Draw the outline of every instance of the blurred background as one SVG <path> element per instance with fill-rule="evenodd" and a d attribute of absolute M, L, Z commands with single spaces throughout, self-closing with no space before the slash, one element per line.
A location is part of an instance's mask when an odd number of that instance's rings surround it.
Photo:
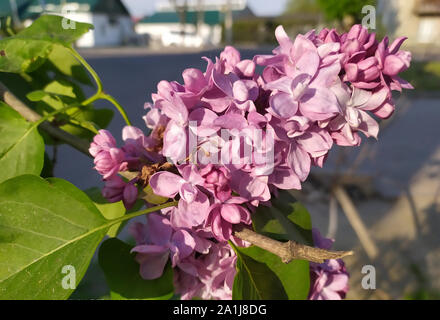
<path fill-rule="evenodd" d="M 276 45 L 274 30 L 281 23 L 291 36 L 314 29 L 333 27 L 343 31 L 360 22 L 369 14 L 376 13 L 375 31 L 380 38 L 386 35 L 391 37 L 408 36 L 404 49 L 412 51 L 414 60 L 412 66 L 403 77 L 415 86 L 416 90 L 395 96 L 398 108 L 394 117 L 381 123 L 382 130 L 378 142 L 369 140 L 360 148 L 334 148 L 324 169 L 315 169 L 310 179 L 296 195 L 310 211 L 314 224 L 323 234 L 335 239 L 334 249 L 355 250 L 356 255 L 345 260 L 352 277 L 348 299 L 440 299 L 440 0 L 171 0 L 0 0 L 0 18 L 3 26 L 11 25 L 18 29 L 28 26 L 40 15 L 46 13 L 59 14 L 76 21 L 92 23 L 96 28 L 75 43 L 80 52 L 101 76 L 105 89 L 119 100 L 136 126 L 143 128 L 144 102 L 149 102 L 159 80 L 180 81 L 183 69 L 191 67 L 205 69 L 205 63 L 200 57 L 216 58 L 225 44 L 235 45 L 242 53 L 243 58 L 251 58 L 256 54 L 268 54 Z M 54 175 L 68 180 L 83 189 L 102 186 L 91 160 L 66 146 L 48 147 L 47 152 L 54 162 L 63 164 L 54 168 Z M 102 275 L 95 261 L 73 298 L 100 298 L 107 293 Z M 364 290 L 361 285 L 364 265 L 374 265 L 377 274 L 376 290 Z M 118 138 L 125 122 L 116 114 L 108 129 Z M 85 87 L 86 93 L 93 94 L 93 88 Z M 109 107 L 105 102 L 97 108 Z M 125 230 L 124 237 L 130 237 Z"/>

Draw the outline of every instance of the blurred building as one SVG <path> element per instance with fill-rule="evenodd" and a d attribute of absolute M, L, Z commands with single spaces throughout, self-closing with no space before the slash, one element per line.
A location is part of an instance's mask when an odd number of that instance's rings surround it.
<path fill-rule="evenodd" d="M 134 40 L 136 35 L 134 31 L 134 26 L 130 15 L 127 9 L 120 0 L 17 0 L 0 0 L 0 13 L 8 8 L 12 16 L 16 16 L 15 20 L 19 19 L 25 26 L 29 25 L 42 14 L 55 14 L 64 16 L 69 19 L 80 22 L 93 24 L 95 28 L 76 42 L 77 47 L 95 47 L 118 46 L 126 44 Z M 12 7 L 16 4 L 16 8 Z"/>
<path fill-rule="evenodd" d="M 378 13 L 382 15 L 382 21 L 386 28 L 397 36 L 404 35 L 408 37 L 408 44 L 416 45 L 421 44 L 440 47 L 440 0 L 379 0 Z"/>
<path fill-rule="evenodd" d="M 0 3 L 0 18 L 5 18 L 9 16 L 10 17 L 15 21 L 18 23 L 20 22 L 20 16 L 19 18 L 20 12 L 21 12 L 25 9 L 30 1 L 28 0 L 1 0 Z"/>
<path fill-rule="evenodd" d="M 191 47 L 218 46 L 222 42 L 225 21 L 250 17 L 256 17 L 249 8 L 246 0 L 201 0 L 171 1 L 162 0 L 157 3 L 155 12 L 152 16 L 146 17 L 138 22 L 135 29 L 138 34 L 148 37 L 150 43 L 166 47 L 175 46 Z"/>

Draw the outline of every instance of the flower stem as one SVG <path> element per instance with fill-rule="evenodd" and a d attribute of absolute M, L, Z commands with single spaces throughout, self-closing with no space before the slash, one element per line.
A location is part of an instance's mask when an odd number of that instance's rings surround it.
<path fill-rule="evenodd" d="M 97 93 L 94 95 L 98 95 L 103 91 L 103 87 L 102 82 L 100 78 L 96 72 L 90 65 L 76 50 L 71 47 L 68 48 L 71 54 L 84 66 L 91 75 L 96 83 L 97 87 Z"/>
<path fill-rule="evenodd" d="M 178 205 L 178 201 L 172 201 L 174 202 L 169 202 L 155 207 L 149 208 L 145 210 L 140 211 L 125 215 L 119 218 L 112 220 L 111 221 L 111 225 L 115 224 L 129 220 L 130 220 L 136 217 L 148 214 L 167 208 L 171 207 L 175 207 Z"/>
<path fill-rule="evenodd" d="M 119 103 L 115 98 L 110 95 L 103 93 L 100 96 L 100 98 L 108 101 L 112 103 L 120 113 L 128 126 L 131 126 L 131 123 L 125 110 Z"/>
<path fill-rule="evenodd" d="M 100 99 L 106 100 L 112 103 L 120 113 L 124 119 L 127 125 L 131 126 L 131 123 L 124 108 L 121 105 L 115 98 L 105 93 L 104 93 L 102 81 L 96 72 L 86 60 L 73 48 L 69 47 L 70 52 L 86 69 L 91 75 L 95 82 L 97 86 L 97 92 L 91 97 L 85 101 L 80 105 L 86 106 Z"/>

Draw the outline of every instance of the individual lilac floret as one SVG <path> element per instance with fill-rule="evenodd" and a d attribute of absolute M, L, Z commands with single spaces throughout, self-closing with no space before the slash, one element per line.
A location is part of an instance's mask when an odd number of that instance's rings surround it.
<path fill-rule="evenodd" d="M 125 160 L 125 154 L 122 150 L 117 148 L 116 142 L 111 133 L 106 130 L 100 130 L 98 135 L 94 137 L 94 141 L 91 145 L 89 150 L 90 154 L 94 157 L 95 168 L 103 177 L 105 179 L 115 176 L 118 172 L 127 170 L 127 163 L 123 160 Z"/>
<path fill-rule="evenodd" d="M 348 283 L 349 279 L 349 275 L 346 270 L 344 262 L 340 259 L 337 260 L 333 259 L 329 260 L 322 264 L 310 263 L 311 279 L 311 287 L 309 295 L 309 300 L 339 300 L 344 299 L 349 288 Z M 313 229 L 313 239 L 316 247 L 329 250 L 332 246 L 334 241 L 333 240 L 322 237 L 317 229 Z"/>
<path fill-rule="evenodd" d="M 113 176 L 105 181 L 105 185 L 102 191 L 102 195 L 111 203 L 118 202 L 122 200 L 126 209 L 128 210 L 132 209 L 137 200 L 138 196 L 138 188 L 134 185 L 134 181 L 127 183 L 119 176 Z"/>
<path fill-rule="evenodd" d="M 200 173 L 204 179 L 204 183 L 203 186 L 214 194 L 214 197 L 223 202 L 224 201 L 228 200 L 231 196 L 232 191 L 230 185 L 230 174 L 228 170 L 224 167 L 217 167 L 211 164 L 210 164 L 200 170 Z"/>
<path fill-rule="evenodd" d="M 242 204 L 247 202 L 247 200 L 243 198 L 237 197 L 231 197 L 231 198 L 222 203 L 215 204 L 210 208 L 210 212 L 208 217 L 206 221 L 206 226 L 211 226 L 212 232 L 216 239 L 222 242 L 230 240 L 232 235 L 233 229 L 233 225 L 237 225 L 242 223 L 248 225 L 252 224 L 251 217 L 249 211 L 242 206 Z"/>
<path fill-rule="evenodd" d="M 163 197 L 174 198 L 178 193 L 180 196 L 178 211 L 180 226 L 190 228 L 199 226 L 207 219 L 208 211 L 210 205 L 209 200 L 206 194 L 200 190 L 199 186 L 203 186 L 204 180 L 194 165 L 188 165 L 181 167 L 180 172 L 182 176 L 169 172 L 159 172 L 152 176 L 150 180 L 150 184 L 155 194 Z"/>
<path fill-rule="evenodd" d="M 194 251 L 195 245 L 195 240 L 186 230 L 173 230 L 171 224 L 167 218 L 159 214 L 150 214 L 147 218 L 147 223 L 145 227 L 144 238 L 139 237 L 139 233 L 136 233 L 138 245 L 131 252 L 137 252 L 136 259 L 140 265 L 140 274 L 145 279 L 150 280 L 159 278 L 162 274 L 168 259 L 171 258 L 172 266 L 175 267 L 184 259 L 188 257 Z"/>
<path fill-rule="evenodd" d="M 181 295 L 181 300 L 189 300 L 198 297 L 207 300 L 232 300 L 232 291 L 236 270 L 235 266 L 237 257 L 235 253 L 229 245 L 224 243 L 216 244 L 213 243 L 208 252 L 202 255 L 191 257 L 186 260 L 190 260 L 192 265 L 197 267 L 192 270 L 176 269 L 175 276 L 175 281 L 176 293 Z"/>

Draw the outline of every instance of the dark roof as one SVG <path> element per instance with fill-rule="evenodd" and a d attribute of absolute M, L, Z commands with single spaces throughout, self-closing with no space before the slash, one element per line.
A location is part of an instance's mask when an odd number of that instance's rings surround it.
<path fill-rule="evenodd" d="M 138 22 L 143 23 L 180 23 L 180 18 L 178 12 L 158 12 L 151 16 L 147 17 Z M 224 19 L 224 15 L 219 11 L 204 11 L 204 23 L 211 25 L 216 25 L 222 23 Z M 190 11 L 186 13 L 186 23 L 197 24 L 198 18 L 198 12 Z"/>

